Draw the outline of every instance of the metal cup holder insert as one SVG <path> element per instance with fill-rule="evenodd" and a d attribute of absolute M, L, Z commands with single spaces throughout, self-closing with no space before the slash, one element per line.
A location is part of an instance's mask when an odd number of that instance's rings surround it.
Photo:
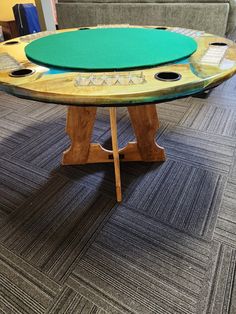
<path fill-rule="evenodd" d="M 155 79 L 162 81 L 170 82 L 172 81 L 176 81 L 180 80 L 182 76 L 181 75 L 181 74 L 174 72 L 160 72 L 155 74 Z"/>
<path fill-rule="evenodd" d="M 29 69 L 18 69 L 20 70 L 15 70 L 9 73 L 9 76 L 16 78 L 24 77 L 32 75 L 34 72 L 35 74 L 35 70 Z"/>
<path fill-rule="evenodd" d="M 5 42 L 4 45 L 12 45 L 19 44 L 19 41 L 7 41 L 9 42 Z"/>
<path fill-rule="evenodd" d="M 161 27 L 157 27 L 154 29 L 159 30 L 167 30 L 168 28 L 167 27 L 163 27 L 159 26 Z"/>
<path fill-rule="evenodd" d="M 213 42 L 209 44 L 212 46 L 227 46 L 227 43 L 221 42 Z"/>

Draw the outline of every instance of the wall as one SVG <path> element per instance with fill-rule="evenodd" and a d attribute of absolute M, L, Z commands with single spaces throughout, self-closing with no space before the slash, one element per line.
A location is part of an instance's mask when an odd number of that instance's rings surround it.
<path fill-rule="evenodd" d="M 40 26 L 41 26 L 41 30 L 55 31 L 56 29 L 55 23 L 56 25 L 57 21 L 56 23 L 56 17 L 54 13 L 55 9 L 55 2 L 51 0 L 52 1 L 46 0 L 35 0 L 35 2 L 39 16 Z"/>
<path fill-rule="evenodd" d="M 31 3 L 35 4 L 35 1 L 33 0 L 0 0 L 0 20 L 10 20 L 14 19 L 13 12 L 12 13 L 12 8 L 15 4 L 20 3 Z"/>

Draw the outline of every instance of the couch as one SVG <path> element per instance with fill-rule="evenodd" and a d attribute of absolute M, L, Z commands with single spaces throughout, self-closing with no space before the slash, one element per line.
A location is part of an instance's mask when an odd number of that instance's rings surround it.
<path fill-rule="evenodd" d="M 164 25 L 184 27 L 202 30 L 219 35 L 228 35 L 235 29 L 236 23 L 236 0 L 146 0 L 113 0 L 93 0 L 89 1 L 85 0 L 59 0 L 57 5 L 58 21 L 59 28 L 63 28 L 83 26 L 91 26 L 99 24 L 111 24 L 156 25 Z"/>

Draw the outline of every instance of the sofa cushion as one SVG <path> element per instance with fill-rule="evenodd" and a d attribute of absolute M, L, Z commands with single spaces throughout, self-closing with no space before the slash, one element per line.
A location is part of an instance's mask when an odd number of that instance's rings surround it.
<path fill-rule="evenodd" d="M 121 3 L 117 4 L 112 3 L 108 4 L 90 3 L 59 3 L 57 6 L 59 27 L 63 28 L 83 26 L 91 26 L 99 24 L 127 24 L 125 23 L 136 25 L 166 25 L 190 28 L 207 31 L 207 32 L 219 35 L 224 35 L 226 31 L 227 19 L 228 21 L 229 4 L 223 3 L 214 4 L 210 3 L 204 5 L 200 4 L 172 4 L 168 3 L 164 4 L 139 3 L 131 4 L 132 3 L 125 4 Z"/>
<path fill-rule="evenodd" d="M 228 20 L 227 27 L 227 34 L 228 34 L 234 31 L 236 26 L 236 0 L 230 0 L 230 7 Z"/>

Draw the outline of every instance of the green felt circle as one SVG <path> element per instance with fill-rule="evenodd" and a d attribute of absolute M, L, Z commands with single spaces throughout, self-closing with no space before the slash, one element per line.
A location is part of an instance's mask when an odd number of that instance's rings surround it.
<path fill-rule="evenodd" d="M 161 64 L 185 58 L 197 50 L 197 44 L 194 39 L 177 33 L 162 30 L 139 28 L 99 28 L 94 29 L 71 31 L 51 35 L 38 39 L 27 45 L 25 49 L 26 55 L 31 61 L 45 66 L 88 71 L 116 70 L 155 66 Z"/>

